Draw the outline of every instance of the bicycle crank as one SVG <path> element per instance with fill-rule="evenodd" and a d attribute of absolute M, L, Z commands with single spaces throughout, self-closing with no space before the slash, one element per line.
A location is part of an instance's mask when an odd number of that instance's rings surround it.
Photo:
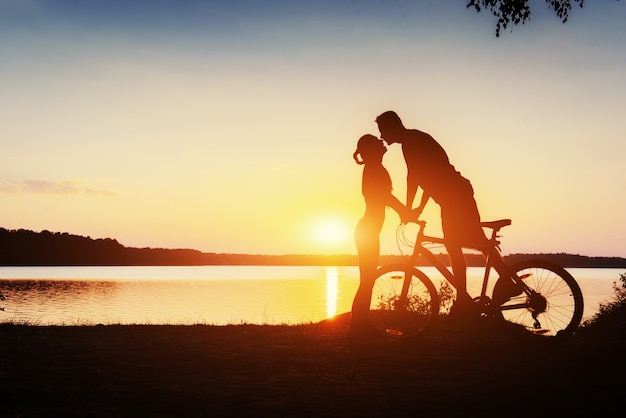
<path fill-rule="evenodd" d="M 472 298 L 474 303 L 481 317 L 489 317 L 493 316 L 493 310 L 492 301 L 489 297 L 485 296 L 480 296 Z"/>
<path fill-rule="evenodd" d="M 528 296 L 527 300 L 527 304 L 528 308 L 531 312 L 531 315 L 534 321 L 533 326 L 534 329 L 541 329 L 541 324 L 538 319 L 538 315 L 545 312 L 547 309 L 547 299 L 539 293 L 533 292 Z"/>

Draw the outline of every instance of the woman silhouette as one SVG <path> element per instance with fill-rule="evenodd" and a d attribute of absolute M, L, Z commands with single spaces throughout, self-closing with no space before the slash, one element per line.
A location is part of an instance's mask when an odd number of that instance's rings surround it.
<path fill-rule="evenodd" d="M 374 136 L 367 134 L 360 138 L 353 156 L 356 163 L 364 166 L 362 180 L 362 192 L 366 206 L 364 214 L 357 224 L 355 231 L 355 239 L 359 260 L 360 283 L 353 302 L 350 329 L 350 337 L 358 339 L 376 335 L 368 317 L 371 297 L 380 250 L 379 237 L 385 218 L 385 210 L 387 206 L 392 207 L 402 218 L 406 213 L 406 208 L 392 193 L 392 183 L 388 172 L 382 164 L 383 156 L 387 150 L 383 142 Z"/>

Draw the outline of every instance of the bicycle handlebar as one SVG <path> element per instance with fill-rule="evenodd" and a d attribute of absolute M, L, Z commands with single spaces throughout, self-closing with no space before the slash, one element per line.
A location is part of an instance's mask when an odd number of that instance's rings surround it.
<path fill-rule="evenodd" d="M 421 220 L 417 219 L 413 220 L 411 220 L 406 223 L 414 223 L 418 224 L 421 228 L 424 228 L 426 225 L 426 221 Z"/>
<path fill-rule="evenodd" d="M 416 235 L 416 239 L 415 244 L 420 243 L 427 242 L 437 244 L 445 244 L 444 238 L 430 236 L 426 236 L 424 233 L 425 225 L 426 227 L 427 222 L 419 219 L 415 219 L 413 220 L 407 221 L 399 225 L 400 228 L 403 224 L 405 225 L 409 223 L 413 223 L 418 225 L 419 227 Z"/>

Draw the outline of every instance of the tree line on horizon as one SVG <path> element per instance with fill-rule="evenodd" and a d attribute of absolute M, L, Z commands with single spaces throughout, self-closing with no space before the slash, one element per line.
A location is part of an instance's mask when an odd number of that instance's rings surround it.
<path fill-rule="evenodd" d="M 189 249 L 143 248 L 125 247 L 113 238 L 100 238 L 96 239 L 67 233 L 45 231 L 37 232 L 23 229 L 9 230 L 0 227 L 0 266 L 26 266 L 37 265 L 41 266 L 68 265 L 109 265 L 124 266 L 139 265 L 143 266 L 192 265 L 285 265 L 358 266 L 358 257 L 354 254 L 323 255 L 307 254 L 297 254 L 275 255 L 215 253 Z M 557 254 L 511 254 L 504 257 L 507 261 L 513 263 L 526 259 L 540 257 L 554 262 L 565 267 L 626 268 L 626 258 L 616 257 L 593 257 L 559 253 Z M 470 266 L 484 266 L 483 257 L 478 254 L 466 254 L 467 261 Z M 384 264 L 401 262 L 403 257 L 399 255 L 381 255 L 379 263 Z M 429 265 L 428 259 L 422 258 L 417 261 L 417 265 Z M 437 256 L 448 265 L 448 256 L 444 253 Z"/>

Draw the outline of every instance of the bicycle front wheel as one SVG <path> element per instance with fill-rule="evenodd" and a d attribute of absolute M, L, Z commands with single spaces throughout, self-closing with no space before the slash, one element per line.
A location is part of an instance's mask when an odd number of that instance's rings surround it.
<path fill-rule="evenodd" d="M 584 305 L 582 293 L 579 286 L 573 277 L 563 268 L 555 264 L 541 260 L 527 260 L 511 266 L 519 278 L 532 290 L 530 294 L 523 293 L 517 296 L 512 297 L 497 308 L 497 315 L 509 323 L 520 326 L 524 334 L 537 337 L 560 338 L 570 336 L 578 327 L 582 318 Z M 501 287 L 506 286 L 507 278 L 500 278 L 494 287 L 494 296 Z"/>
<path fill-rule="evenodd" d="M 437 315 L 439 308 L 439 299 L 437 291 L 430 279 L 421 271 L 415 268 L 400 264 L 384 266 L 378 269 L 374 284 L 370 306 L 370 321 L 380 331 L 390 336 L 408 338 L 423 335 Z"/>

